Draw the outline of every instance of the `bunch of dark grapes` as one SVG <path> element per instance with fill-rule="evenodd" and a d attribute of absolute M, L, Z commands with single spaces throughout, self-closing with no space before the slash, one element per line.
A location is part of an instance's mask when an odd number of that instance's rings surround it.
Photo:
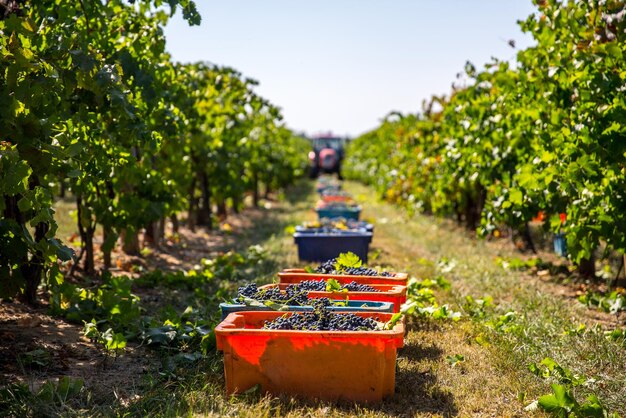
<path fill-rule="evenodd" d="M 367 292 L 379 292 L 379 290 L 369 285 L 365 284 L 360 284 L 355 281 L 350 282 L 350 283 L 342 285 L 342 289 L 346 289 L 350 291 Z"/>
<path fill-rule="evenodd" d="M 313 291 L 325 291 L 326 289 L 326 282 L 323 280 L 305 280 L 298 283 L 297 287 L 302 290 Z"/>
<path fill-rule="evenodd" d="M 281 292 L 278 286 L 259 290 L 254 282 L 238 288 L 238 294 L 235 300 L 240 303 L 244 303 L 246 298 L 252 299 L 260 302 L 267 301 L 291 305 L 303 306 L 308 304 L 308 293 L 309 292 L 288 286 L 285 292 Z"/>
<path fill-rule="evenodd" d="M 240 287 L 239 286 L 237 300 L 245 298 L 243 297 L 253 298 L 258 292 L 258 288 L 256 284 L 257 283 L 250 283 Z"/>
<path fill-rule="evenodd" d="M 289 285 L 285 290 L 285 294 L 288 300 L 290 305 L 304 306 L 309 305 L 308 292 L 306 289 L 302 289 L 297 286 Z M 278 289 L 278 287 L 275 288 Z"/>
<path fill-rule="evenodd" d="M 338 274 L 335 269 L 335 267 L 336 259 L 331 259 L 327 261 L 326 261 L 318 266 L 315 270 L 316 273 L 325 274 Z"/>
<path fill-rule="evenodd" d="M 310 291 L 326 291 L 326 281 L 322 280 L 306 280 L 302 281 L 296 285 L 291 285 L 287 288 L 294 286 L 301 290 Z M 349 291 L 374 292 L 378 292 L 379 290 L 371 286 L 364 284 L 360 284 L 354 281 L 350 283 L 341 285 L 341 289 L 346 289 Z"/>
<path fill-rule="evenodd" d="M 363 267 L 350 267 L 342 270 L 342 274 L 351 275 L 370 276 L 374 276 L 391 277 L 394 275 L 389 272 L 379 272 L 374 269 Z"/>
<path fill-rule="evenodd" d="M 361 317 L 352 313 L 337 314 L 327 309 L 327 305 L 328 301 L 323 301 L 319 299 L 313 302 L 314 310 L 310 312 L 287 314 L 279 317 L 272 321 L 266 321 L 263 328 L 274 330 L 299 330 L 322 331 L 366 331 L 379 330 L 376 319 Z"/>
<path fill-rule="evenodd" d="M 319 305 L 322 306 L 330 306 L 334 303 L 328 298 L 316 298 L 318 299 L 314 299 L 309 302 L 314 307 Z"/>
<path fill-rule="evenodd" d="M 325 274 L 332 274 L 336 275 L 340 274 L 347 275 L 373 276 L 392 277 L 394 276 L 393 273 L 387 272 L 379 272 L 374 269 L 363 267 L 349 267 L 344 269 L 338 270 L 335 269 L 336 259 L 331 259 L 319 265 L 315 270 L 316 273 Z"/>

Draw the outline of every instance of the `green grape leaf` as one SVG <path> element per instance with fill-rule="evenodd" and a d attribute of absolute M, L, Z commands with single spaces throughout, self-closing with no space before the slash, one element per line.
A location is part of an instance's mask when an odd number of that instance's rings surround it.
<path fill-rule="evenodd" d="M 569 413 L 577 404 L 575 400 L 565 386 L 556 384 L 552 384 L 553 394 L 541 396 L 538 400 L 539 407 L 548 412 L 560 415 L 561 414 L 568 415 Z"/>
<path fill-rule="evenodd" d="M 326 289 L 324 289 L 328 292 L 347 292 L 347 289 L 343 289 L 341 284 L 338 280 L 334 279 L 328 279 L 326 282 Z"/>
<path fill-rule="evenodd" d="M 107 350 L 111 350 L 111 351 L 125 348 L 127 343 L 126 339 L 124 335 L 120 333 L 113 333 L 110 339 L 107 339 L 106 344 L 105 346 Z"/>
<path fill-rule="evenodd" d="M 335 265 L 335 270 L 341 271 L 347 268 L 357 268 L 362 266 L 362 262 L 359 257 L 355 254 L 351 252 L 342 253 L 337 257 Z"/>
<path fill-rule="evenodd" d="M 392 330 L 398 322 L 402 319 L 403 315 L 403 313 L 402 312 L 398 312 L 393 315 L 388 322 L 386 322 L 383 328 L 385 330 Z"/>

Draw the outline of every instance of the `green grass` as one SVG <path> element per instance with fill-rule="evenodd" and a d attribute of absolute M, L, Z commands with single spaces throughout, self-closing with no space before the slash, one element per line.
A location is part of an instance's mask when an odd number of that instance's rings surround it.
<path fill-rule="evenodd" d="M 496 263 L 496 257 L 520 257 L 509 244 L 476 240 L 471 234 L 449 222 L 423 216 L 407 217 L 400 209 L 376 200 L 371 189 L 347 181 L 344 187 L 364 205 L 364 217 L 376 222 L 370 265 L 386 265 L 422 278 L 443 274 L 452 284 L 452 290 L 436 292 L 441 303 L 449 303 L 464 313 L 464 319 L 457 323 L 409 318 L 405 347 L 398 351 L 396 394 L 379 405 L 367 407 L 345 404 L 332 404 L 253 394 L 231 397 L 225 396 L 221 356 L 217 352 L 191 365 L 172 365 L 169 353 L 138 349 L 151 358 L 151 367 L 122 389 L 137 396 L 118 397 L 107 387 L 87 387 L 79 397 L 62 404 L 34 401 L 28 407 L 34 415 L 175 416 L 367 416 L 507 416 L 528 415 L 524 407 L 550 390 L 551 380 L 540 379 L 528 371 L 528 365 L 549 356 L 575 373 L 595 378 L 596 383 L 576 388 L 575 395 L 581 400 L 589 393 L 595 393 L 609 410 L 625 414 L 626 350 L 618 344 L 605 340 L 602 329 L 596 327 L 587 309 L 574 300 L 556 295 L 558 287 L 521 272 L 505 270 Z M 268 260 L 274 270 L 299 265 L 295 245 L 285 227 L 316 218 L 312 208 L 317 198 L 309 181 L 287 191 L 281 202 L 269 202 L 275 207 L 264 210 L 251 229 L 236 233 L 234 249 L 241 250 L 252 244 L 261 244 L 268 252 Z M 471 318 L 470 314 L 477 311 L 465 303 L 468 294 L 475 298 L 493 297 L 493 306 L 485 308 L 483 318 Z M 167 301 L 181 305 L 205 303 L 190 292 L 177 289 Z M 496 324 L 498 317 L 509 311 L 515 311 L 515 319 L 504 328 Z M 447 359 L 458 355 L 466 359 L 453 367 Z M 272 280 L 264 269 L 259 275 L 260 281 Z M 172 292 L 166 288 L 157 286 L 154 293 Z M 588 325 L 584 331 L 574 332 L 581 323 Z M 157 304 L 150 309 L 164 308 Z"/>
<path fill-rule="evenodd" d="M 626 353 L 623 346 L 606 340 L 602 329 L 596 327 L 587 308 L 572 299 L 557 295 L 558 286 L 545 283 L 521 272 L 508 271 L 497 265 L 495 257 L 521 257 L 514 249 L 501 243 L 476 240 L 471 234 L 447 221 L 418 215 L 408 220 L 400 210 L 387 204 L 370 200 L 370 190 L 358 184 L 348 183 L 347 189 L 362 199 L 365 209 L 364 216 L 388 219 L 385 223 L 376 226 L 375 245 L 383 250 L 381 261 L 403 268 L 415 274 L 428 276 L 432 274 L 432 267 L 415 258 L 435 261 L 445 257 L 456 265 L 447 276 L 452 283 L 452 292 L 443 299 L 462 307 L 466 295 L 476 297 L 491 296 L 494 300 L 493 315 L 511 310 L 517 312 L 514 330 L 504 333 L 493 332 L 481 321 L 460 326 L 468 328 L 470 336 L 488 335 L 489 340 L 487 348 L 492 355 L 482 360 L 491 363 L 498 376 L 506 376 L 501 391 L 510 391 L 514 398 L 523 397 L 527 402 L 543 392 L 549 392 L 549 381 L 540 380 L 526 371 L 529 363 L 539 363 L 544 357 L 550 357 L 576 373 L 597 379 L 596 383 L 587 388 L 576 388 L 582 400 L 588 393 L 595 393 L 609 410 L 625 415 Z M 579 334 L 569 332 L 581 324 L 587 324 L 587 330 Z M 521 379 L 522 385 L 518 385 L 516 379 Z M 452 391 L 462 391 L 461 386 Z M 485 398 L 484 403 L 492 402 Z"/>

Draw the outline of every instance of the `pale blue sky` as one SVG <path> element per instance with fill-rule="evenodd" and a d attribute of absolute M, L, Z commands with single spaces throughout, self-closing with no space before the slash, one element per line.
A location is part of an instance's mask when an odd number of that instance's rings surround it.
<path fill-rule="evenodd" d="M 468 59 L 479 67 L 494 57 L 505 60 L 513 59 L 516 51 L 507 45 L 508 39 L 516 39 L 518 47 L 528 46 L 532 40 L 521 32 L 516 22 L 535 11 L 530 0 L 196 0 L 202 19 L 201 27 L 190 27 L 177 15 L 166 28 L 167 48 L 176 61 L 188 62 L 200 60 L 233 67 L 260 82 L 257 92 L 280 107 L 290 128 L 310 134 L 331 131 L 336 134 L 355 136 L 375 127 L 389 111 L 414 112 L 420 110 L 422 100 L 434 94 L 448 93 L 456 75 Z"/>

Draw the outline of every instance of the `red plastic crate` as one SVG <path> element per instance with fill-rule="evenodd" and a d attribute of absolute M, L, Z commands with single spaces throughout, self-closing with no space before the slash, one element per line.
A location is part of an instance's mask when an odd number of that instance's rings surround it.
<path fill-rule="evenodd" d="M 351 301 L 361 301 L 390 302 L 394 304 L 394 312 L 399 312 L 401 306 L 406 300 L 406 286 L 399 285 L 377 284 L 370 285 L 380 291 L 378 292 L 354 292 L 356 291 L 340 292 L 312 291 L 308 293 L 309 298 L 327 298 L 335 300 L 344 300 L 347 298 Z M 283 283 L 277 284 L 270 284 L 258 287 L 262 289 L 278 286 L 283 291 L 289 284 Z"/>
<path fill-rule="evenodd" d="M 345 284 L 354 281 L 361 284 L 390 284 L 406 286 L 407 285 L 408 277 L 407 273 L 394 273 L 395 277 L 372 276 L 323 274 L 315 273 L 308 273 L 303 269 L 286 269 L 281 272 L 277 273 L 281 283 L 287 283 L 291 284 L 306 280 L 335 279 L 342 284 Z"/>
<path fill-rule="evenodd" d="M 321 201 L 326 202 L 354 202 L 354 200 L 352 197 L 343 195 L 322 195 Z"/>
<path fill-rule="evenodd" d="M 286 314 L 283 312 L 239 312 L 230 314 L 215 329 L 218 350 L 224 351 L 224 365 L 226 390 L 229 394 L 244 392 L 259 384 L 263 392 L 322 399 L 327 401 L 344 400 L 367 403 L 380 402 L 383 398 L 393 394 L 395 385 L 396 353 L 398 348 L 403 347 L 404 325 L 400 320 L 392 330 L 378 331 L 312 331 L 266 330 L 260 329 L 266 320 L 271 320 Z M 388 322 L 393 314 L 375 313 L 358 313 L 359 316 L 378 318 L 380 322 Z"/>

